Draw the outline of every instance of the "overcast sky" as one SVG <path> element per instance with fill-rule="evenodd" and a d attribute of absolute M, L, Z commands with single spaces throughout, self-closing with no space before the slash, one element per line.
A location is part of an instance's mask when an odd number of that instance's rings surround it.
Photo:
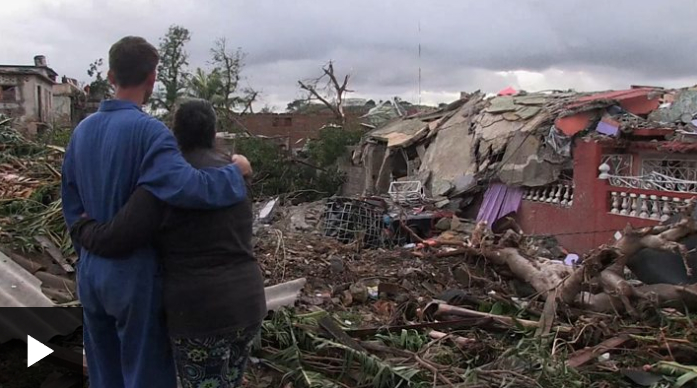
<path fill-rule="evenodd" d="M 60 74 L 87 81 L 86 68 L 95 58 L 106 57 L 110 45 L 124 35 L 141 35 L 155 44 L 172 23 L 187 27 L 193 35 L 188 47 L 191 67 L 206 66 L 211 45 L 217 37 L 226 37 L 231 45 L 241 47 L 247 54 L 244 83 L 263 92 L 257 110 L 266 104 L 282 111 L 288 102 L 300 96 L 296 80 L 319 76 L 321 65 L 332 59 L 339 74 L 351 73 L 350 87 L 356 91 L 350 97 L 385 99 L 396 95 L 413 102 L 419 102 L 418 74 L 421 67 L 421 102 L 431 104 L 453 101 L 461 91 L 483 90 L 492 93 L 509 86 L 530 90 L 556 89 L 597 90 L 625 88 L 634 83 L 676 87 L 697 84 L 697 1 L 693 0 L 478 0 L 398 0 L 291 0 L 33 0 L 17 1 L 3 0 L 0 12 L 0 64 L 31 64 L 36 53 L 46 55 L 50 65 Z"/>

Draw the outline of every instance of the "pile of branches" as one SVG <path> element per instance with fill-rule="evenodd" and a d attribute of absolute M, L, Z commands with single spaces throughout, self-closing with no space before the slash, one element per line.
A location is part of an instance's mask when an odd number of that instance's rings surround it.
<path fill-rule="evenodd" d="M 627 314 L 635 318 L 640 317 L 640 313 L 635 306 L 648 304 L 660 308 L 697 309 L 697 285 L 682 285 L 660 284 L 633 286 L 624 277 L 627 262 L 632 256 L 647 248 L 675 253 L 682 257 L 687 274 L 691 275 L 693 270 L 688 263 L 688 249 L 678 241 L 697 232 L 697 223 L 694 216 L 697 203 L 694 199 L 680 209 L 673 221 L 655 226 L 636 229 L 628 224 L 617 242 L 609 246 L 602 246 L 586 255 L 581 266 L 576 269 L 561 262 L 541 259 L 526 253 L 522 245 L 523 237 L 511 229 L 497 241 L 473 235 L 471 241 L 464 242 L 458 253 L 481 255 L 493 264 L 507 267 L 517 278 L 531 285 L 549 303 L 551 312 L 557 311 L 557 305 L 578 307 L 595 312 Z M 474 232 L 484 229 L 479 225 Z"/>
<path fill-rule="evenodd" d="M 413 361 L 389 362 L 364 350 L 360 344 L 350 339 L 332 339 L 322 333 L 321 325 L 331 321 L 330 326 L 336 325 L 326 311 L 294 315 L 288 310 L 281 310 L 263 324 L 261 340 L 257 347 L 257 354 L 264 356 L 265 364 L 283 375 L 282 381 L 295 383 L 298 387 L 327 388 L 368 386 L 378 388 L 407 387 L 424 380 L 419 369 L 413 367 Z"/>
<path fill-rule="evenodd" d="M 60 147 L 41 144 L 27 138 L 14 128 L 11 119 L 0 117 L 0 243 L 25 251 L 40 250 L 42 245 L 36 241 L 36 237 L 45 236 L 66 254 L 72 249 L 61 212 L 60 189 L 60 173 L 64 150 Z"/>
<path fill-rule="evenodd" d="M 696 292 L 694 285 L 647 285 L 625 279 L 626 260 L 644 248 L 659 249 L 687 256 L 687 249 L 677 241 L 695 233 L 694 201 L 675 218 L 658 226 L 636 229 L 628 226 L 615 244 L 600 247 L 584 256 L 580 265 L 568 265 L 552 258 L 542 258 L 536 240 L 513 229 L 495 236 L 483 225 L 478 225 L 471 234 L 445 232 L 436 238 L 423 240 L 415 248 L 388 250 L 363 250 L 316 235 L 280 234 L 257 246 L 258 257 L 269 273 L 308 277 L 308 285 L 296 311 L 281 311 L 265 324 L 257 354 L 266 366 L 279 373 L 283 387 L 466 387 L 583 387 L 684 386 L 697 380 L 697 327 L 693 324 Z M 375 288 L 378 294 L 368 297 L 365 288 Z"/>

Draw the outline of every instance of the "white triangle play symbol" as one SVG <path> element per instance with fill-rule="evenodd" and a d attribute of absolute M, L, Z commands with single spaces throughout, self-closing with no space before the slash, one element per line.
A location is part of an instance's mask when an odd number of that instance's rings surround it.
<path fill-rule="evenodd" d="M 53 350 L 35 339 L 27 334 L 27 367 L 29 367 L 51 354 Z"/>

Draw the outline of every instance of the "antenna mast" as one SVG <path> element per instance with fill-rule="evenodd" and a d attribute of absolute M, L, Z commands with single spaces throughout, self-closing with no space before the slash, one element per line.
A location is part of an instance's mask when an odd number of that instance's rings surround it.
<path fill-rule="evenodd" d="M 419 19 L 418 26 L 418 104 L 420 107 L 421 103 L 421 32 L 420 21 Z"/>

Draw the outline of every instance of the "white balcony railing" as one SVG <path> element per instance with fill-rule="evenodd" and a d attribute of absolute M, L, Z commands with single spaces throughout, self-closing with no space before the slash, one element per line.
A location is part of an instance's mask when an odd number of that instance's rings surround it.
<path fill-rule="evenodd" d="M 531 187 L 527 189 L 523 197 L 524 200 L 543 203 L 565 207 L 570 207 L 573 205 L 574 189 L 572 184 L 559 183 L 561 184 L 554 184 L 542 187 Z"/>
<path fill-rule="evenodd" d="M 610 213 L 623 216 L 660 221 L 665 221 L 678 212 L 680 208 L 688 204 L 691 199 L 645 194 L 641 193 L 623 192 L 611 191 L 609 196 L 610 206 Z"/>

